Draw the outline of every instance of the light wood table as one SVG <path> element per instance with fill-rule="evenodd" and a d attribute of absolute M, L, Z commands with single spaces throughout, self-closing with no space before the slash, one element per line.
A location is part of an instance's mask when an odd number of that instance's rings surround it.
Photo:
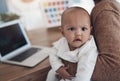
<path fill-rule="evenodd" d="M 2 63 L 0 61 L 0 81 L 45 81 L 47 74 L 50 68 L 50 66 L 48 58 L 36 66 L 32 68 L 25 67 L 21 66 L 14 65 Z M 47 46 L 52 46 L 52 43 L 57 40 L 62 36 L 57 27 L 56 28 L 48 29 L 43 28 L 39 29 L 37 29 L 27 32 L 28 35 L 31 41 L 32 45 Z"/>

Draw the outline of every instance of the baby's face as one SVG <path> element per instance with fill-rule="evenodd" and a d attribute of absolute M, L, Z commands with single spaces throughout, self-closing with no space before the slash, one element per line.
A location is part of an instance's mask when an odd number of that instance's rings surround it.
<path fill-rule="evenodd" d="M 66 38 L 69 44 L 70 50 L 73 50 L 81 46 L 89 40 L 91 31 L 90 21 L 89 16 L 88 16 L 84 13 L 73 12 L 71 13 L 70 13 L 64 16 L 62 26 L 63 24 L 62 28 L 62 32 L 63 34 Z"/>

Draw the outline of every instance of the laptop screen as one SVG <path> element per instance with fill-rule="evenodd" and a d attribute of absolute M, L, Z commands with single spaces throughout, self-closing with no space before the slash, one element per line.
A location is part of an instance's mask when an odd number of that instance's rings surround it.
<path fill-rule="evenodd" d="M 24 36 L 22 32 L 18 23 L 14 23 L 16 24 L 9 25 L 6 27 L 4 27 L 0 28 L 0 50 L 1 56 L 4 56 L 9 53 L 27 44 L 27 41 L 26 41 Z"/>

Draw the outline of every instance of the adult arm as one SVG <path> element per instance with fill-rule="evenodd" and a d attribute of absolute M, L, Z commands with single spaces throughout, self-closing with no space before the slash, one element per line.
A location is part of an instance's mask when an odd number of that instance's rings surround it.
<path fill-rule="evenodd" d="M 115 11 L 109 10 L 105 10 L 107 11 L 103 11 L 97 15 L 93 23 L 94 29 L 93 28 L 93 33 L 95 38 L 99 53 L 98 56 L 96 64 L 92 77 L 92 81 L 120 81 L 120 76 L 119 78 L 120 74 L 120 13 L 118 13 Z"/>

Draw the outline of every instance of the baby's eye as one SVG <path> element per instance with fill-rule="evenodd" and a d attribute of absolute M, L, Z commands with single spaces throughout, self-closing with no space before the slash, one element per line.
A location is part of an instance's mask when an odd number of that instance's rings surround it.
<path fill-rule="evenodd" d="M 72 31 L 76 29 L 74 27 L 70 27 L 70 28 L 67 29 L 70 30 Z"/>
<path fill-rule="evenodd" d="M 84 31 L 88 29 L 87 27 L 82 27 L 81 30 Z"/>

